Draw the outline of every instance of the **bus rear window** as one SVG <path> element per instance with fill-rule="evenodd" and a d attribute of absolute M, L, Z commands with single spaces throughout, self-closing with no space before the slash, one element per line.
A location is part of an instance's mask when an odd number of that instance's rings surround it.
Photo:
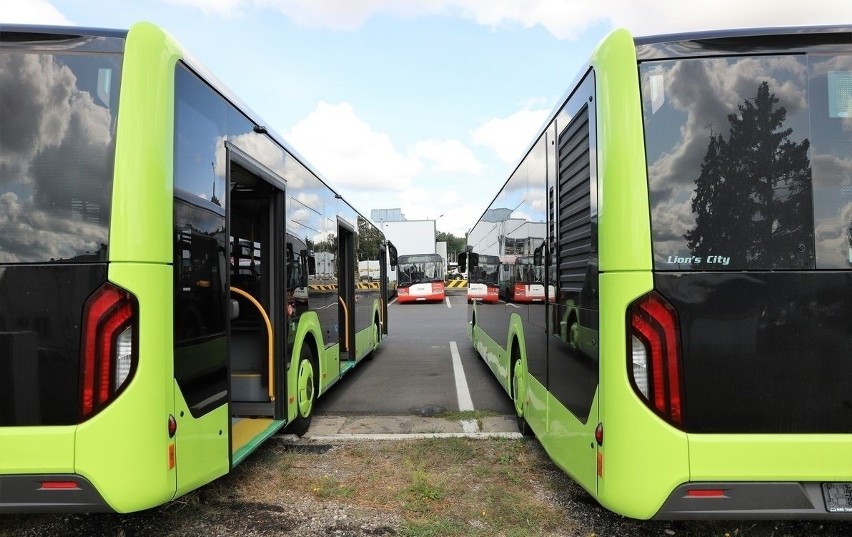
<path fill-rule="evenodd" d="M 115 54 L 90 54 L 50 52 L 24 48 L 0 49 L 0 263 L 85 262 L 106 260 L 114 157 L 114 137 L 120 67 L 120 56 Z"/>
<path fill-rule="evenodd" d="M 850 267 L 852 255 L 852 55 L 793 55 L 698 58 L 645 62 L 640 65 L 655 269 L 678 271 L 834 269 Z"/>

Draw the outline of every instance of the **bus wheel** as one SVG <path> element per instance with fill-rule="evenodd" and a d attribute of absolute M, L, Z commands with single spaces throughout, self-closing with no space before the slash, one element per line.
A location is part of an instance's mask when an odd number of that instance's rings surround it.
<path fill-rule="evenodd" d="M 291 432 L 301 437 L 307 432 L 311 421 L 313 407 L 316 399 L 316 375 L 312 353 L 308 345 L 303 343 L 300 354 L 297 373 L 296 386 L 297 390 L 296 397 L 297 412 L 296 417 L 290 428 Z"/>
<path fill-rule="evenodd" d="M 524 403 L 526 388 L 526 384 L 524 368 L 517 347 L 513 347 L 512 354 L 512 397 L 515 409 L 518 428 L 522 435 L 527 436 L 532 435 L 532 431 L 529 426 L 524 416 Z"/>

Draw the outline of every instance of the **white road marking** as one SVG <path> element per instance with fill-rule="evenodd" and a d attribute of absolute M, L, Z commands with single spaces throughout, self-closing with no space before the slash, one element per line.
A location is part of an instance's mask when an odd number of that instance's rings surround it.
<path fill-rule="evenodd" d="M 306 434 L 302 439 L 316 442 L 353 441 L 360 440 L 367 441 L 390 440 L 409 440 L 439 438 L 471 438 L 476 439 L 495 438 L 520 439 L 524 436 L 518 432 L 458 432 L 455 433 L 343 433 L 324 435 L 314 435 Z M 294 435 L 278 435 L 270 438 L 299 444 L 299 439 Z"/>
<path fill-rule="evenodd" d="M 452 308 L 448 295 L 446 298 L 445 296 L 445 301 L 448 308 Z"/>
<path fill-rule="evenodd" d="M 459 411 L 473 411 L 474 408 L 463 368 L 457 346 L 455 341 L 450 341 L 450 346 L 453 363 L 453 367 Z M 476 433 L 480 430 L 477 421 L 472 418 L 467 420 L 460 420 L 464 433 Z"/>

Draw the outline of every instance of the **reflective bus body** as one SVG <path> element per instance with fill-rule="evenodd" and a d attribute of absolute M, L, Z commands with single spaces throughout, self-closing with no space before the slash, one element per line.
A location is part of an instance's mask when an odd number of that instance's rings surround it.
<path fill-rule="evenodd" d="M 282 429 L 302 435 L 307 430 L 315 399 L 376 348 L 387 330 L 385 282 L 367 287 L 358 285 L 358 259 L 385 266 L 386 245 L 381 233 L 342 199 L 283 141 L 157 27 L 141 22 L 128 31 L 0 26 L 0 164 L 0 458 L 0 511 L 136 511 L 166 502 L 229 472 L 265 439 Z"/>
<path fill-rule="evenodd" d="M 536 435 L 553 460 L 606 508 L 634 518 L 846 518 L 852 516 L 852 413 L 847 399 L 852 375 L 852 185 L 852 136 L 847 85 L 852 79 L 852 48 L 849 28 L 798 28 L 732 31 L 640 38 L 620 29 L 604 39 L 501 190 L 468 234 L 468 250 L 479 255 L 529 255 L 545 277 L 547 300 L 531 303 L 474 301 L 469 307 L 470 334 L 474 345 L 514 401 L 521 426 Z"/>

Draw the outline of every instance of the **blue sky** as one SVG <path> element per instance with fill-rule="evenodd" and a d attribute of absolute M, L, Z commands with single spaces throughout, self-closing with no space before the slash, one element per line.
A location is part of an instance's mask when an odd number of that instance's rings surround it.
<path fill-rule="evenodd" d="M 400 208 L 408 219 L 438 219 L 437 229 L 461 236 L 469 230 L 502 185 L 548 115 L 576 77 L 596 43 L 615 27 L 626 27 L 638 35 L 734 27 L 852 23 L 852 2 L 845 0 L 794 1 L 790 0 L 719 0 L 703 3 L 677 0 L 108 0 L 0 0 L 0 22 L 126 28 L 140 20 L 152 21 L 170 32 L 182 45 L 288 141 L 359 210 L 369 217 L 371 209 Z"/>

